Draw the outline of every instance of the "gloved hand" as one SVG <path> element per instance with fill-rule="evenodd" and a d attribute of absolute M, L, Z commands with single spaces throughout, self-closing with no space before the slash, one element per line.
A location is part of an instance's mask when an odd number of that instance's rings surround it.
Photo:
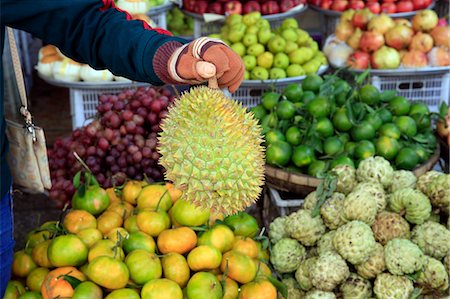
<path fill-rule="evenodd" d="M 244 77 L 245 67 L 240 56 L 224 43 L 217 39 L 203 37 L 195 40 L 175 50 L 168 60 L 168 73 L 171 79 L 182 84 L 199 84 L 205 82 L 208 78 L 201 77 L 197 70 L 196 64 L 200 61 L 205 61 L 214 65 L 216 69 L 216 77 L 220 88 L 227 88 L 231 92 L 236 91 L 240 85 Z"/>

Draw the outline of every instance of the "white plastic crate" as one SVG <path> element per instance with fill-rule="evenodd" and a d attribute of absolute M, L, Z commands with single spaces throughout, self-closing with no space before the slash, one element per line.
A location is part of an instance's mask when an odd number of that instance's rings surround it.
<path fill-rule="evenodd" d="M 269 195 L 271 202 L 275 207 L 280 216 L 284 216 L 288 215 L 296 210 L 297 210 L 303 205 L 304 201 L 304 199 L 291 199 L 285 198 L 284 200 L 281 196 L 279 191 L 273 188 L 269 187 L 267 187 L 268 191 L 269 191 Z"/>
<path fill-rule="evenodd" d="M 167 29 L 167 11 L 168 11 L 173 8 L 173 4 L 169 3 L 163 5 L 150 8 L 151 9 L 147 12 L 147 16 L 156 24 L 158 28 Z"/>

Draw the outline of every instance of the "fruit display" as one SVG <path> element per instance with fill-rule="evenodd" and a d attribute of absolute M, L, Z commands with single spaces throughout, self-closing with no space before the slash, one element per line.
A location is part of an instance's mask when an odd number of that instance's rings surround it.
<path fill-rule="evenodd" d="M 193 18 L 184 14 L 178 7 L 175 7 L 167 12 L 167 22 L 168 30 L 176 36 L 193 36 L 194 22 Z"/>
<path fill-rule="evenodd" d="M 243 211 L 229 216 L 201 209 L 182 199 L 182 191 L 177 189 L 171 184 L 149 184 L 143 181 L 129 180 L 120 188 L 103 189 L 95 184 L 88 186 L 75 179 L 78 199 L 59 221 L 46 222 L 28 234 L 27 246 L 14 254 L 12 266 L 12 279 L 9 283 L 4 298 L 65 298 L 148 299 L 155 298 L 186 299 L 258 298 L 277 299 L 277 287 L 283 291 L 267 264 L 269 260 L 268 237 L 260 237 L 257 219 Z M 89 181 L 89 172 L 84 179 Z M 92 187 L 97 191 L 92 194 Z"/>
<path fill-rule="evenodd" d="M 290 291 L 297 294 L 296 298 L 378 298 L 382 299 L 445 298 L 449 291 L 449 280 L 448 255 L 450 251 L 450 229 L 447 225 L 449 196 L 445 193 L 439 193 L 438 180 L 450 182 L 450 175 L 433 171 L 428 172 L 417 178 L 413 184 L 400 184 L 391 178 L 415 176 L 411 171 L 395 171 L 383 157 L 371 157 L 362 161 L 357 169 L 347 165 L 338 165 L 331 172 L 328 180 L 334 180 L 334 184 L 324 184 L 306 197 L 302 206 L 296 211 L 286 216 L 275 217 L 269 226 L 269 236 L 272 246 L 270 261 L 276 273 L 283 277 L 283 281 L 290 281 Z M 432 194 L 439 194 L 440 201 L 446 202 L 447 206 L 436 204 Z M 302 223 L 308 224 L 314 221 L 314 225 L 299 225 L 300 219 L 311 219 Z M 341 193 L 343 184 L 348 188 L 348 194 Z M 368 186 L 374 186 L 378 191 L 374 194 Z M 424 200 L 419 204 L 412 194 Z M 368 206 L 383 207 L 378 209 L 367 208 Z M 330 222 L 330 214 L 334 218 Z M 396 206 L 401 205 L 400 210 Z"/>
<path fill-rule="evenodd" d="M 346 0 L 310 0 L 309 4 L 324 10 L 329 10 L 337 12 L 342 12 L 349 9 L 357 10 L 361 10 L 365 8 L 369 10 L 374 14 L 378 14 L 382 13 L 389 14 L 402 13 L 406 13 L 420 10 L 428 8 L 432 4 L 433 0 L 406 0 L 382 1 Z"/>
<path fill-rule="evenodd" d="M 396 69 L 400 68 L 411 69 L 450 66 L 450 27 L 444 19 L 439 20 L 437 14 L 432 10 L 424 10 L 417 12 L 411 21 L 404 19 L 393 19 L 385 14 L 373 15 L 368 8 L 357 11 L 349 10 L 342 14 L 334 34 L 328 38 L 324 47 L 324 51 L 331 65 L 338 67 L 348 66 L 354 69 Z"/>
<path fill-rule="evenodd" d="M 121 9 L 126 11 L 131 14 L 146 14 L 151 8 L 163 5 L 169 2 L 168 0 L 116 0 L 116 6 Z"/>
<path fill-rule="evenodd" d="M 396 95 L 395 91 L 381 91 L 369 84 L 350 84 L 335 74 L 322 77 L 315 75 L 308 76 L 299 84 L 291 84 L 284 89 L 283 93 L 267 92 L 263 95 L 260 104 L 250 109 L 260 121 L 265 138 L 267 164 L 316 177 L 322 175 L 335 166 L 341 164 L 358 165 L 361 160 L 375 155 L 383 157 L 390 161 L 396 169 L 405 169 L 410 170 L 428 160 L 436 149 L 436 140 L 431 127 L 431 115 L 427 106 L 419 102 L 411 102 L 406 98 Z M 365 74 L 358 76 L 356 80 L 360 82 Z"/>
<path fill-rule="evenodd" d="M 280 79 L 288 77 L 296 77 L 317 72 L 321 66 L 327 65 L 327 61 L 324 54 L 320 51 L 317 42 L 312 39 L 307 32 L 299 28 L 297 21 L 293 18 L 286 18 L 278 29 L 271 29 L 268 21 L 261 18 L 261 13 L 255 12 L 243 16 L 235 14 L 228 16 L 222 29 L 220 34 L 212 34 L 211 36 L 222 40 L 229 45 L 237 53 L 241 56 L 244 62 L 246 70 L 245 75 L 245 80 L 257 80 Z"/>
<path fill-rule="evenodd" d="M 222 15 L 237 14 L 247 14 L 255 11 L 265 15 L 277 14 L 285 12 L 299 5 L 305 4 L 307 0 L 286 0 L 276 1 L 246 0 L 242 1 L 236 0 L 231 1 L 221 0 L 183 0 L 183 9 L 190 12 L 198 14 L 211 13 Z"/>
<path fill-rule="evenodd" d="M 157 143 L 157 135 L 160 131 L 160 122 L 167 114 L 167 106 L 173 102 L 174 98 L 168 89 L 156 89 L 152 87 L 146 88 L 142 87 L 135 90 L 125 90 L 116 95 L 99 95 L 98 117 L 89 124 L 72 132 L 70 136 L 57 139 L 48 154 L 52 180 L 52 188 L 49 194 L 50 198 L 61 208 L 74 194 L 73 177 L 83 166 L 77 162 L 74 152 L 82 159 L 95 176 L 101 186 L 106 187 L 123 184 L 126 178 L 142 180 L 146 175 L 149 181 L 161 181 L 163 170 L 158 164 L 159 154 L 156 149 Z"/>

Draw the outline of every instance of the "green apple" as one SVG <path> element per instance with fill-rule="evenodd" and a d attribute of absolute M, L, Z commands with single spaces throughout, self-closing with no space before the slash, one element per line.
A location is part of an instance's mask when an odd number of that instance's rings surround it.
<path fill-rule="evenodd" d="M 301 29 L 296 29 L 297 36 L 298 36 L 297 40 L 297 44 L 300 46 L 305 45 L 308 41 L 310 38 L 309 33 Z"/>
<path fill-rule="evenodd" d="M 298 38 L 296 31 L 294 29 L 288 28 L 289 29 L 285 29 L 281 32 L 281 36 L 287 41 L 291 41 L 296 42 Z"/>
<path fill-rule="evenodd" d="M 269 29 L 271 28 L 270 23 L 267 19 L 260 18 L 262 19 L 258 20 L 257 24 L 256 24 L 260 29 L 264 28 Z"/>
<path fill-rule="evenodd" d="M 247 54 L 250 55 L 257 57 L 258 55 L 262 54 L 265 50 L 264 46 L 260 44 L 254 44 L 247 48 Z"/>
<path fill-rule="evenodd" d="M 270 28 L 260 28 L 258 32 L 258 42 L 261 44 L 265 45 L 271 38 L 271 33 L 272 35 Z"/>
<path fill-rule="evenodd" d="M 299 64 L 301 65 L 312 59 L 314 55 L 314 51 L 310 48 L 305 47 L 301 47 L 289 53 L 289 60 L 291 64 Z"/>
<path fill-rule="evenodd" d="M 249 26 L 257 24 L 257 23 L 261 18 L 261 13 L 257 11 L 255 11 L 250 13 L 249 13 L 243 16 L 242 21 L 246 26 Z"/>
<path fill-rule="evenodd" d="M 260 29 L 259 27 L 255 25 L 250 25 L 252 26 L 248 26 L 246 30 L 246 34 L 257 34 Z"/>
<path fill-rule="evenodd" d="M 216 33 L 208 35 L 208 37 L 212 38 L 221 39 L 221 34 Z"/>
<path fill-rule="evenodd" d="M 280 27 L 282 30 L 287 29 L 297 29 L 298 27 L 298 23 L 296 19 L 292 18 L 286 18 L 282 23 Z"/>
<path fill-rule="evenodd" d="M 253 80 L 267 80 L 269 77 L 269 71 L 263 67 L 257 66 L 251 71 L 250 78 Z"/>
<path fill-rule="evenodd" d="M 221 28 L 220 35 L 221 33 L 221 38 L 224 39 L 228 39 L 228 37 L 230 32 L 230 28 L 228 26 L 224 26 Z"/>
<path fill-rule="evenodd" d="M 258 38 L 256 34 L 250 34 L 248 33 L 247 35 L 246 33 L 242 39 L 242 43 L 247 47 L 251 46 L 251 45 L 259 43 L 258 42 Z"/>
<path fill-rule="evenodd" d="M 327 65 L 328 63 L 327 59 L 324 53 L 323 53 L 319 51 L 317 51 L 312 60 L 317 59 L 319 62 L 320 60 L 321 65 Z"/>
<path fill-rule="evenodd" d="M 309 45 L 309 46 L 314 52 L 315 54 L 319 49 L 319 47 L 317 42 L 313 40 L 312 41 Z"/>
<path fill-rule="evenodd" d="M 245 34 L 246 28 L 246 27 L 244 24 L 240 23 L 239 24 L 235 24 L 231 26 L 229 31 L 228 38 L 231 42 L 235 43 L 241 41 L 241 40 Z"/>
<path fill-rule="evenodd" d="M 231 49 L 236 52 L 239 56 L 243 57 L 244 56 L 246 52 L 246 48 L 243 43 L 239 42 L 235 43 L 234 42 L 231 46 Z"/>
<path fill-rule="evenodd" d="M 239 14 L 230 14 L 226 19 L 225 23 L 230 26 L 235 24 L 242 23 L 243 16 Z"/>
<path fill-rule="evenodd" d="M 231 43 L 232 44 L 229 40 L 221 38 L 221 39 L 227 46 L 231 47 Z"/>
<path fill-rule="evenodd" d="M 313 74 L 317 72 L 321 64 L 321 62 L 317 59 L 313 59 L 302 65 L 302 67 L 307 75 Z"/>
<path fill-rule="evenodd" d="M 250 72 L 246 70 L 244 73 L 244 80 L 250 80 Z"/>
<path fill-rule="evenodd" d="M 257 64 L 257 60 L 255 56 L 247 55 L 246 54 L 243 58 L 243 60 L 245 67 L 246 70 L 249 71 L 253 70 L 253 69 L 256 65 Z"/>
<path fill-rule="evenodd" d="M 269 74 L 269 78 L 272 79 L 281 79 L 286 78 L 287 75 L 284 69 L 278 68 L 275 67 L 275 68 L 270 69 Z"/>
<path fill-rule="evenodd" d="M 280 52 L 281 53 L 277 53 L 274 57 L 273 64 L 273 66 L 277 68 L 286 69 L 290 63 L 288 55 Z"/>
<path fill-rule="evenodd" d="M 305 75 L 305 71 L 303 70 L 302 66 L 301 66 L 297 64 L 292 64 L 288 66 L 286 70 L 287 76 L 290 77 L 304 76 Z"/>
<path fill-rule="evenodd" d="M 257 65 L 264 68 L 269 69 L 271 68 L 274 60 L 274 56 L 271 52 L 267 52 L 267 51 L 257 56 Z"/>
<path fill-rule="evenodd" d="M 268 43 L 268 48 L 270 52 L 274 53 L 283 52 L 285 48 L 286 42 L 281 36 L 276 36 L 272 38 L 271 38 Z"/>
<path fill-rule="evenodd" d="M 298 46 L 296 42 L 291 41 L 287 41 L 286 43 L 285 50 L 284 52 L 288 54 L 293 51 L 299 48 L 298 47 Z"/>

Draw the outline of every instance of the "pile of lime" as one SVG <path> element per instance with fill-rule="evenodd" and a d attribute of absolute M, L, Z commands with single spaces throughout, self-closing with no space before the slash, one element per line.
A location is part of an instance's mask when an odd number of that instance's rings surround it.
<path fill-rule="evenodd" d="M 307 76 L 300 84 L 290 84 L 280 93 L 269 91 L 263 95 L 260 104 L 250 109 L 261 124 L 265 138 L 267 164 L 318 177 L 337 165 L 346 164 L 356 167 L 361 160 L 377 155 L 386 158 L 398 169 L 411 170 L 429 159 L 436 149 L 436 141 L 432 128 L 433 115 L 426 104 L 419 101 L 412 102 L 393 91 L 380 91 L 373 85 L 365 84 L 367 73 L 357 76 L 347 82 L 336 73 L 322 77 L 315 74 Z"/>

